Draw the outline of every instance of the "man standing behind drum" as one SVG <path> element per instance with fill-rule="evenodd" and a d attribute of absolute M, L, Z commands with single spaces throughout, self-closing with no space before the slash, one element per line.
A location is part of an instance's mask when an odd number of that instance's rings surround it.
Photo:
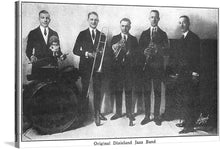
<path fill-rule="evenodd" d="M 155 97 L 154 116 L 154 120 L 156 124 L 157 125 L 161 125 L 162 119 L 160 114 L 161 92 L 161 80 L 162 82 L 165 76 L 164 65 L 164 58 L 165 50 L 168 46 L 168 38 L 166 33 L 159 28 L 158 23 L 160 19 L 159 15 L 159 11 L 155 10 L 151 10 L 149 18 L 150 24 L 151 22 L 151 27 L 147 30 L 142 33 L 139 42 L 140 51 L 141 51 L 144 56 L 145 54 L 145 59 L 143 62 L 144 80 L 143 78 L 144 90 L 145 114 L 145 118 L 142 120 L 141 125 L 147 124 L 150 120 L 150 105 L 151 101 L 150 97 L 151 93 L 151 80 L 153 80 L 154 92 Z"/>
<path fill-rule="evenodd" d="M 132 94 L 133 74 L 133 70 L 132 68 L 134 64 L 134 60 L 135 58 L 134 56 L 138 46 L 138 42 L 136 38 L 129 33 L 129 31 L 131 27 L 131 23 L 130 19 L 126 18 L 123 18 L 120 22 L 121 33 L 113 37 L 111 42 L 111 46 L 114 53 L 113 75 L 113 82 L 111 82 L 115 85 L 114 92 L 116 99 L 116 114 L 111 117 L 111 121 L 119 118 L 122 117 L 122 98 L 123 88 L 125 91 L 126 114 L 131 121 L 135 120 L 132 114 Z"/>
<path fill-rule="evenodd" d="M 57 32 L 48 27 L 51 20 L 50 17 L 50 13 L 45 10 L 43 10 L 39 12 L 39 18 L 40 26 L 30 32 L 28 36 L 26 51 L 26 54 L 32 64 L 32 75 L 37 76 L 41 76 L 42 74 L 40 67 L 48 65 L 57 66 L 57 58 L 61 58 L 63 61 L 66 57 L 66 55 L 61 52 L 59 45 L 59 38 Z"/>
<path fill-rule="evenodd" d="M 93 62 L 94 62 L 94 54 L 96 51 L 97 46 L 99 41 L 100 32 L 97 28 L 99 20 L 98 15 L 96 12 L 90 12 L 88 15 L 88 19 L 87 19 L 89 26 L 89 28 L 80 32 L 76 40 L 75 45 L 73 51 L 74 54 L 80 56 L 79 69 L 81 77 L 82 89 L 82 98 L 80 101 L 81 110 L 80 112 L 84 117 L 87 113 L 89 108 L 89 99 L 87 99 L 87 93 L 89 85 Z M 93 82 L 94 98 L 93 100 L 94 106 L 95 122 L 97 126 L 100 126 L 100 120 L 108 120 L 100 113 L 101 105 L 101 89 L 102 77 L 103 77 L 101 73 L 95 72 L 98 70 L 94 70 L 93 78 Z M 101 57 L 97 57 L 98 60 Z"/>

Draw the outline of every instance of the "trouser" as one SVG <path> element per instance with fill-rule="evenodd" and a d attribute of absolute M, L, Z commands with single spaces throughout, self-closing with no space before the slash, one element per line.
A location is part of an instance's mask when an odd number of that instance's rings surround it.
<path fill-rule="evenodd" d="M 145 79 L 144 84 L 144 95 L 145 111 L 145 116 L 148 117 L 150 116 L 151 106 L 151 85 L 152 85 L 151 81 L 153 82 L 154 92 L 155 99 L 154 102 L 155 100 L 154 107 L 154 117 L 156 118 L 160 116 L 160 112 L 161 96 L 161 79 L 156 79 L 158 78 L 153 79 L 149 78 L 147 79 Z"/>
<path fill-rule="evenodd" d="M 94 71 L 93 78 L 93 87 L 94 95 L 93 99 L 94 111 L 95 114 L 100 113 L 101 105 L 101 90 L 102 80 L 103 74 L 95 72 Z M 90 76 L 90 74 L 85 74 L 87 75 L 82 75 L 81 81 L 82 85 L 82 94 L 81 99 L 79 103 L 79 104 L 81 108 L 80 112 L 86 114 L 89 112 L 89 98 L 87 98 L 87 94 L 89 86 Z"/>
<path fill-rule="evenodd" d="M 126 91 L 125 89 L 125 100 L 126 106 L 125 104 L 126 108 L 126 112 L 127 114 L 131 114 L 132 102 L 132 92 L 129 90 Z M 122 97 L 123 91 L 117 91 L 115 92 L 116 102 L 116 113 L 121 114 L 122 112 Z"/>
<path fill-rule="evenodd" d="M 82 91 L 81 98 L 79 102 L 79 108 L 80 106 L 79 111 L 80 109 L 79 113 L 82 114 L 88 114 L 89 110 L 89 99 L 87 97 L 87 93 L 89 85 L 89 81 L 90 77 L 89 75 L 82 75 L 81 77 Z"/>
<path fill-rule="evenodd" d="M 126 69 L 127 68 L 121 68 L 123 69 L 118 69 L 118 70 L 114 75 L 113 82 L 111 82 L 115 85 L 114 90 L 115 97 L 116 101 L 116 113 L 121 114 L 122 112 L 122 100 L 123 90 L 125 90 L 125 100 L 126 112 L 127 114 L 131 114 L 132 110 L 132 77 L 131 71 Z"/>
<path fill-rule="evenodd" d="M 96 73 L 94 73 L 93 82 L 94 98 L 93 100 L 94 110 L 95 115 L 100 113 L 101 107 L 101 100 L 102 102 L 101 98 L 102 99 L 101 95 L 102 79 L 103 77 L 101 73 L 94 72 Z"/>
<path fill-rule="evenodd" d="M 134 74 L 134 83 L 133 87 L 134 91 L 134 100 L 131 101 L 133 101 L 132 108 L 132 113 L 134 113 L 135 109 L 135 104 L 137 100 L 137 113 L 138 113 L 142 112 L 143 108 L 142 109 L 143 105 L 142 107 L 143 103 L 142 99 L 143 89 L 143 74 L 141 70 L 137 71 Z"/>
<path fill-rule="evenodd" d="M 199 114 L 198 110 L 199 96 L 199 84 L 192 81 L 192 79 L 188 78 L 184 78 L 179 80 L 178 79 L 177 88 L 177 95 L 176 99 L 178 104 L 179 104 L 178 108 L 180 113 L 180 117 L 185 123 L 185 127 L 190 128 L 188 127 L 193 127 L 197 119 Z"/>

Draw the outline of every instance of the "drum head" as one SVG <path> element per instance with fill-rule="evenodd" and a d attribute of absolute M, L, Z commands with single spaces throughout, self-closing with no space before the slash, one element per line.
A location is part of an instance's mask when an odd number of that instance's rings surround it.
<path fill-rule="evenodd" d="M 69 128 L 72 124 L 78 121 L 78 109 L 77 111 L 78 106 L 77 97 L 73 89 L 68 87 L 63 84 L 59 84 L 55 82 L 51 83 L 49 83 L 43 86 L 36 91 L 35 91 L 33 96 L 32 97 L 32 101 L 30 105 L 31 106 L 30 115 L 31 120 L 34 128 L 38 130 L 39 133 L 44 134 L 50 134 L 55 133 L 62 132 Z"/>

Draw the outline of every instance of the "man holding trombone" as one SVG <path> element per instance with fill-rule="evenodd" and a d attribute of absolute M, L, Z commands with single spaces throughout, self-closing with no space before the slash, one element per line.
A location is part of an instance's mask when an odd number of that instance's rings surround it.
<path fill-rule="evenodd" d="M 90 88 L 88 87 L 90 86 L 92 81 L 93 81 L 94 98 L 93 100 L 94 108 L 95 120 L 95 124 L 100 127 L 100 120 L 108 120 L 100 113 L 101 105 L 101 92 L 102 74 L 101 72 L 97 72 L 102 62 L 101 59 L 103 60 L 102 54 L 103 56 L 104 52 L 102 50 L 104 50 L 105 49 L 106 41 L 104 46 L 103 49 L 99 49 L 100 42 L 101 38 L 106 38 L 103 40 L 108 40 L 106 35 L 102 36 L 104 34 L 97 29 L 97 28 L 99 20 L 98 15 L 96 12 L 91 12 L 88 14 L 88 18 L 87 20 L 89 24 L 89 28 L 85 30 L 80 32 L 76 40 L 75 45 L 73 51 L 74 54 L 80 56 L 79 69 L 81 75 L 82 91 L 82 98 L 79 103 L 81 107 L 79 113 L 84 117 L 88 114 L 89 104 L 89 98 L 88 100 Z"/>
<path fill-rule="evenodd" d="M 161 83 L 163 80 L 165 76 L 164 65 L 164 57 L 166 49 L 169 47 L 167 34 L 158 27 L 158 23 L 160 19 L 159 15 L 159 11 L 155 10 L 151 10 L 150 14 L 149 19 L 151 26 L 148 30 L 142 32 L 139 42 L 139 44 L 140 50 L 145 57 L 143 61 L 144 80 L 143 82 L 144 86 L 145 110 L 145 118 L 142 120 L 141 125 L 147 124 L 150 120 L 151 90 L 152 81 L 153 81 L 154 93 L 155 97 L 154 114 L 154 120 L 156 124 L 157 125 L 161 125 L 162 121 L 162 118 L 160 114 L 161 92 Z"/>
<path fill-rule="evenodd" d="M 115 86 L 114 88 L 114 92 L 116 99 L 116 114 L 115 114 L 111 117 L 111 121 L 119 118 L 122 117 L 122 98 L 123 88 L 125 91 L 126 114 L 130 121 L 131 121 L 135 120 L 132 114 L 132 93 L 133 75 L 133 71 L 132 71 L 134 63 L 133 63 L 135 58 L 134 56 L 138 46 L 138 43 L 136 37 L 132 36 L 129 32 L 129 31 L 131 27 L 131 23 L 130 19 L 126 18 L 124 18 L 120 21 L 120 25 L 121 33 L 113 37 L 111 41 L 111 46 L 114 54 L 113 71 L 113 78 L 112 82 Z"/>

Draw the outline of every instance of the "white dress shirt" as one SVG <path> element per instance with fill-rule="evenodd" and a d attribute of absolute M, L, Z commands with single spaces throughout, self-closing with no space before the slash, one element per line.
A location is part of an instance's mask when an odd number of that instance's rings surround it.
<path fill-rule="evenodd" d="M 152 34 L 154 29 L 157 33 L 158 27 L 157 26 L 153 27 L 152 25 L 150 28 L 150 36 L 152 39 Z"/>
<path fill-rule="evenodd" d="M 95 43 L 96 33 L 96 29 L 93 29 L 89 27 L 90 34 L 93 44 Z M 92 30 L 94 30 L 95 38 L 93 40 L 92 35 Z M 88 58 L 88 52 L 86 50 L 85 55 L 85 57 Z"/>
<path fill-rule="evenodd" d="M 96 29 L 89 28 L 90 33 L 93 44 L 94 44 L 96 36 Z M 95 38 L 93 40 L 92 35 L 92 30 L 94 30 Z"/>
<path fill-rule="evenodd" d="M 185 39 L 189 31 L 185 31 L 187 32 L 182 33 L 184 37 Z"/>
<path fill-rule="evenodd" d="M 129 35 L 122 33 L 121 34 L 122 39 L 124 39 L 124 36 L 127 42 L 128 36 Z"/>
<path fill-rule="evenodd" d="M 45 28 L 41 26 L 40 25 L 41 32 L 43 36 L 45 43 L 47 44 L 48 37 L 49 31 L 48 27 L 46 27 L 46 34 L 47 32 L 46 37 L 44 33 Z"/>

